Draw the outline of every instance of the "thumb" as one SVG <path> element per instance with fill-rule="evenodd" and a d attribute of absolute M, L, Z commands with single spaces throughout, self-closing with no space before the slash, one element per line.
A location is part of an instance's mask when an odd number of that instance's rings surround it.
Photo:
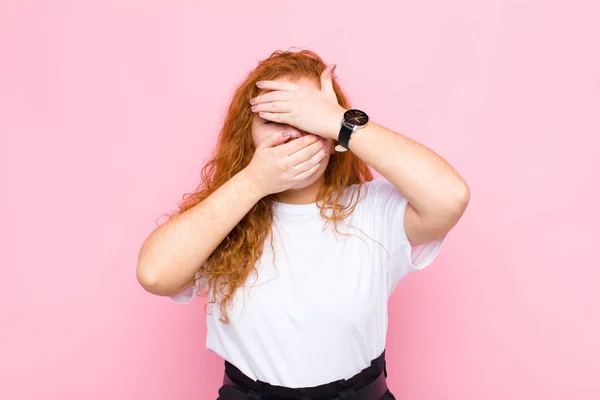
<path fill-rule="evenodd" d="M 278 132 L 273 134 L 269 136 L 262 142 L 260 144 L 257 148 L 267 148 L 274 147 L 278 145 L 282 144 L 288 140 L 291 136 L 291 131 L 284 131 L 282 132 Z"/>
<path fill-rule="evenodd" d="M 320 78 L 321 84 L 321 91 L 326 92 L 331 94 L 335 94 L 333 87 L 333 81 L 332 83 L 333 75 L 334 71 L 337 65 L 335 64 L 329 64 L 321 74 Z"/>

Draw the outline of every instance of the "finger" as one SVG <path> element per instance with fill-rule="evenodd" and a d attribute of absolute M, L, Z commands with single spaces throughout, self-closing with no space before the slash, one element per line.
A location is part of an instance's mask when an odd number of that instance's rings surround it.
<path fill-rule="evenodd" d="M 254 112 L 264 111 L 273 113 L 290 112 L 293 110 L 289 101 L 274 101 L 271 102 L 253 105 L 250 109 Z"/>
<path fill-rule="evenodd" d="M 333 86 L 333 72 L 336 68 L 336 64 L 329 64 L 321 74 L 320 78 L 321 82 L 321 91 L 330 94 L 335 94 Z"/>
<path fill-rule="evenodd" d="M 328 146 L 320 141 L 317 141 L 291 155 L 288 158 L 289 165 L 293 167 L 299 166 L 308 160 L 318 156 L 314 159 L 319 159 L 327 154 L 328 154 Z"/>
<path fill-rule="evenodd" d="M 260 111 L 258 113 L 261 118 L 271 121 L 279 123 L 287 123 L 290 116 L 290 112 L 279 112 L 275 113 L 271 112 L 266 112 Z"/>
<path fill-rule="evenodd" d="M 299 131 L 295 130 L 293 130 L 291 136 L 287 137 L 283 143 L 279 143 L 275 146 L 280 146 L 286 144 L 291 141 L 295 140 L 301 137 L 302 137 L 302 135 Z"/>
<path fill-rule="evenodd" d="M 269 136 L 258 145 L 257 148 L 268 148 L 277 146 L 282 144 L 289 140 L 291 136 L 291 131 L 284 131 L 282 132 L 278 132 Z"/>
<path fill-rule="evenodd" d="M 292 130 L 292 133 L 290 137 L 288 137 L 284 143 L 284 144 L 288 142 L 299 138 L 303 136 L 302 135 L 298 130 Z"/>
<path fill-rule="evenodd" d="M 279 81 L 267 80 L 262 81 L 258 81 L 256 84 L 259 88 L 264 89 L 271 90 L 294 91 L 299 91 L 303 89 L 303 87 L 297 84 L 291 82 Z"/>
<path fill-rule="evenodd" d="M 323 163 L 327 161 L 327 154 L 317 153 L 310 159 L 294 167 L 293 171 L 298 171 L 293 177 L 294 180 L 302 180 L 306 178 L 311 175 L 319 169 Z"/>
<path fill-rule="evenodd" d="M 265 94 L 260 95 L 251 99 L 249 103 L 253 105 L 255 104 L 259 104 L 267 102 L 278 101 L 289 100 L 293 97 L 290 92 L 282 91 L 272 91 Z"/>
<path fill-rule="evenodd" d="M 278 147 L 281 156 L 290 156 L 295 153 L 305 148 L 310 145 L 319 141 L 322 138 L 313 134 L 308 134 L 304 136 L 295 140 L 292 140 Z"/>

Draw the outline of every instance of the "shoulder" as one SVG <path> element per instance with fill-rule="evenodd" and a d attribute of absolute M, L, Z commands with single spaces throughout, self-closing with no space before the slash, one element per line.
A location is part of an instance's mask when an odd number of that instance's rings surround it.
<path fill-rule="evenodd" d="M 402 218 L 407 201 L 405 197 L 400 193 L 392 183 L 383 178 L 379 178 L 348 186 L 345 190 L 343 203 L 347 206 L 355 206 L 352 214 L 361 219 L 373 220 L 379 223 L 383 219 L 387 219 L 391 217 L 393 219 Z"/>
<path fill-rule="evenodd" d="M 364 200 L 375 203 L 379 202 L 392 201 L 402 203 L 406 200 L 404 197 L 391 182 L 384 178 L 377 178 L 370 181 L 367 181 L 361 184 L 361 185 L 365 190 Z"/>
<path fill-rule="evenodd" d="M 371 180 L 349 185 L 344 188 L 341 203 L 347 206 L 355 205 L 360 209 L 375 211 L 374 208 L 380 208 L 383 203 L 393 202 L 402 205 L 406 200 L 403 195 L 399 192 L 391 182 L 383 178 L 378 178 Z"/>

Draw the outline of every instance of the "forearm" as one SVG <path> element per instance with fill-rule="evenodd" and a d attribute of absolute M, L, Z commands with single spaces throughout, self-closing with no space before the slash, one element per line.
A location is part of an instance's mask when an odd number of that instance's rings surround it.
<path fill-rule="evenodd" d="M 467 184 L 453 167 L 435 152 L 403 135 L 386 128 L 374 122 L 370 121 L 365 127 L 353 133 L 349 145 L 349 149 L 393 184 L 407 199 L 420 216 L 436 215 L 461 209 L 461 205 L 468 201 L 469 191 Z"/>
<path fill-rule="evenodd" d="M 233 177 L 199 204 L 176 216 L 153 231 L 145 241 L 139 253 L 137 269 L 137 276 L 140 283 L 147 291 L 159 295 L 171 295 L 176 293 L 185 283 L 189 281 L 222 241 L 257 202 L 261 199 L 262 195 L 246 177 L 244 170 Z"/>

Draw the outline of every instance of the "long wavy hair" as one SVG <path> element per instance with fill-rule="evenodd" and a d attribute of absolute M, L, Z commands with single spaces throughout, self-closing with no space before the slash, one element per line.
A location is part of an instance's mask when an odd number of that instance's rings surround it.
<path fill-rule="evenodd" d="M 236 90 L 225 117 L 212 157 L 201 170 L 201 182 L 194 192 L 185 194 L 179 205 L 179 210 L 169 215 L 169 219 L 188 210 L 204 200 L 230 179 L 249 165 L 255 151 L 251 133 L 252 112 L 249 105 L 250 99 L 258 95 L 260 89 L 255 85 L 258 80 L 272 80 L 284 77 L 292 79 L 302 77 L 313 78 L 319 81 L 321 74 L 327 66 L 317 54 L 309 50 L 293 51 L 278 50 L 265 60 L 260 61 Z M 273 198 L 271 194 L 259 200 L 217 247 L 199 270 L 199 279 L 205 283 L 198 294 L 204 296 L 212 289 L 213 295 L 208 304 L 217 303 L 217 293 L 220 296 L 221 323 L 230 323 L 227 310 L 231 305 L 235 291 L 245 283 L 250 273 L 256 271 L 255 264 L 262 254 L 265 240 L 270 235 L 272 247 Z M 317 197 L 321 215 L 329 225 L 332 221 L 337 232 L 337 222 L 344 219 L 352 213 L 360 197 L 361 183 L 373 180 L 373 176 L 367 164 L 350 152 L 332 152 Z M 350 102 L 334 78 L 333 87 L 339 104 L 346 109 L 351 108 Z M 339 204 L 345 188 L 357 183 L 349 205 Z M 325 208 L 331 210 L 330 217 L 324 213 Z"/>

